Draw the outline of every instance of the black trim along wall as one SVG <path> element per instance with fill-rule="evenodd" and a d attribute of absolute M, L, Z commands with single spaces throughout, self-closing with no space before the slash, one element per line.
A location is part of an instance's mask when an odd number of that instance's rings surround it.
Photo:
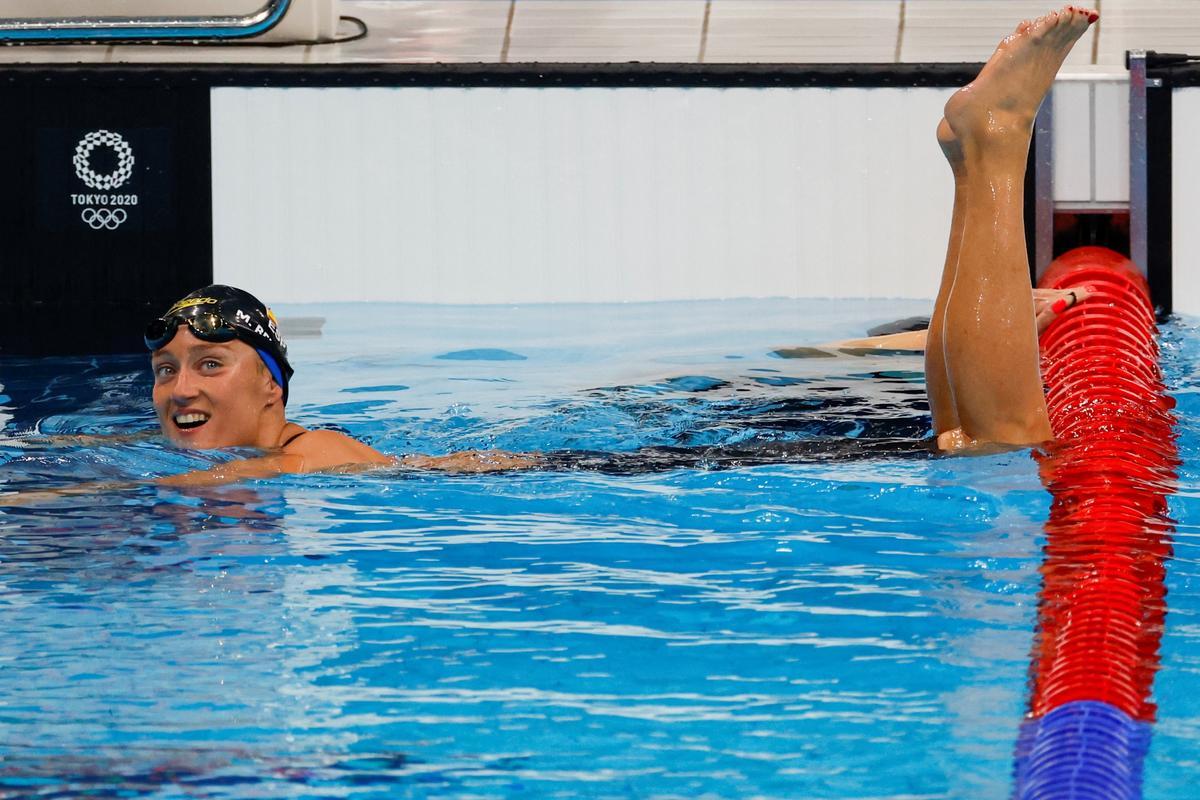
<path fill-rule="evenodd" d="M 212 229 L 210 95 L 214 87 L 710 87 L 714 88 L 821 87 L 825 88 L 954 87 L 973 79 L 981 65 L 720 65 L 626 64 L 251 65 L 61 65 L 27 64 L 0 67 L 0 100 L 6 113 L 0 128 L 0 154 L 8 179 L 0 221 L 6 256 L 0 275 L 0 356 L 134 352 L 141 349 L 140 332 L 145 322 L 179 296 L 212 280 Z"/>
<path fill-rule="evenodd" d="M 266 65 L 258 64 L 186 64 L 176 65 L 86 64 L 64 65 L 24 64 L 0 67 L 0 85 L 90 84 L 104 86 L 137 85 L 197 86 L 356 87 L 448 86 L 457 87 L 629 87 L 811 87 L 820 88 L 951 87 L 964 85 L 977 75 L 983 64 L 670 64 L 632 63 L 527 63 Z"/>

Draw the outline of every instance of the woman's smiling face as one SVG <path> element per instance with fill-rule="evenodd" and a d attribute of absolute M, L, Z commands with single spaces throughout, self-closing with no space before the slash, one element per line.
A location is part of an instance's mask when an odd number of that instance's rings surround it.
<path fill-rule="evenodd" d="M 153 403 L 164 435 L 176 445 L 196 449 L 207 449 L 240 446 L 270 447 L 278 433 L 272 417 L 282 417 L 281 392 L 253 348 L 238 340 L 219 343 L 207 342 L 195 337 L 186 325 L 181 325 L 172 340 L 152 354 L 151 362 L 154 378 Z"/>

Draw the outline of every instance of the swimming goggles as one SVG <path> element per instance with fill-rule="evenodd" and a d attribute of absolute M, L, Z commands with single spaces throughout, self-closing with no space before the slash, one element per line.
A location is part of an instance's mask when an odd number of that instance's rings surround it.
<path fill-rule="evenodd" d="M 238 329 L 228 322 L 220 315 L 212 311 L 202 311 L 194 307 L 191 314 L 183 313 L 170 314 L 149 323 L 144 332 L 144 344 L 152 351 L 162 348 L 174 338 L 181 324 L 186 324 L 195 337 L 204 341 L 218 343 L 229 342 L 238 337 Z"/>

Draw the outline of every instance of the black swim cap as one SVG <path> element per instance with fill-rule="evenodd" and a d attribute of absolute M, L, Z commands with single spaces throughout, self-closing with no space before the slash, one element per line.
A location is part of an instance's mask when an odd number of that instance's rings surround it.
<path fill-rule="evenodd" d="M 226 285 L 211 285 L 187 295 L 147 326 L 144 337 L 146 347 L 152 351 L 162 348 L 173 339 L 180 324 L 187 324 L 195 336 L 206 341 L 229 341 L 235 338 L 251 346 L 257 351 L 281 389 L 284 405 L 288 397 L 288 384 L 294 372 L 287 359 L 287 348 L 279 333 L 276 319 L 273 314 L 262 302 L 246 291 Z"/>

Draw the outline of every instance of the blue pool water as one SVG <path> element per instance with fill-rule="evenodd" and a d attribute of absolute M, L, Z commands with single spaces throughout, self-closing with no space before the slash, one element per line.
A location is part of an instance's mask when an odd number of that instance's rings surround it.
<path fill-rule="evenodd" d="M 154 430 L 145 358 L 0 360 L 0 491 L 29 491 L 97 480 L 125 485 L 105 493 L 0 510 L 0 797 L 125 797 L 1004 798 L 1010 793 L 1013 744 L 1024 708 L 1048 496 L 1027 452 L 947 460 L 910 445 L 927 429 L 921 357 L 901 354 L 781 360 L 772 349 L 857 335 L 878 322 L 925 311 L 918 303 L 728 301 L 711 303 L 504 308 L 343 305 L 281 308 L 283 318 L 325 317 L 322 336 L 293 337 L 292 418 L 304 425 L 337 425 L 389 453 L 441 453 L 474 447 L 562 453 L 559 470 L 472 477 L 389 470 L 359 475 L 307 475 L 192 493 L 157 488 L 144 481 L 235 456 L 173 452 L 157 440 L 52 447 L 32 434 L 132 433 Z M 1163 334 L 1169 387 L 1179 401 L 1181 465 L 1171 511 L 1178 522 L 1156 696 L 1160 711 L 1146 768 L 1146 798 L 1188 796 L 1200 738 L 1198 579 L 1200 330 L 1188 319 L 1171 323 Z"/>

